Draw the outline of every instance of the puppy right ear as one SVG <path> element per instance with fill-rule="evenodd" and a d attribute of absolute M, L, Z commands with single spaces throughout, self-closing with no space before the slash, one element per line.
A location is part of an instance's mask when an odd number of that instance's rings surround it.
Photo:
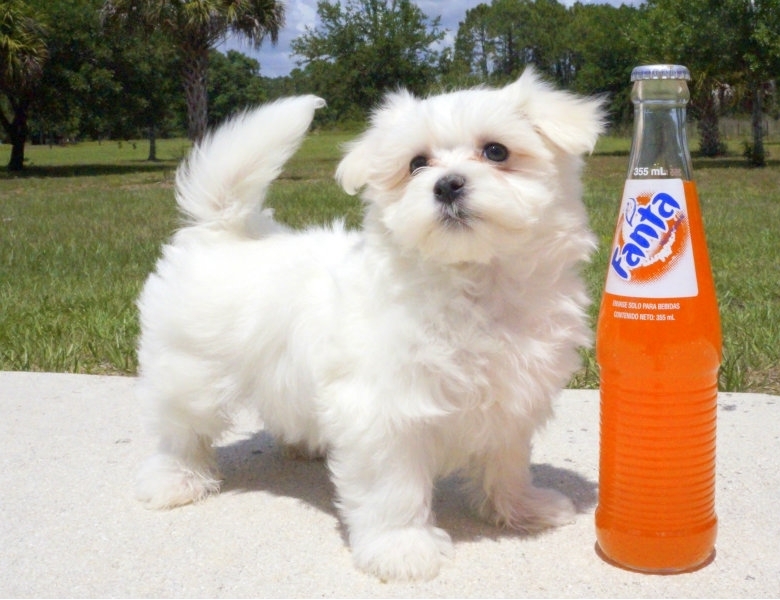
<path fill-rule="evenodd" d="M 555 89 L 538 75 L 533 67 L 529 66 L 517 81 L 506 86 L 502 91 L 509 96 L 521 112 L 525 114 L 538 132 L 563 151 L 575 155 L 592 151 L 599 136 L 605 128 L 605 99 L 580 97 L 569 92 Z"/>
<path fill-rule="evenodd" d="M 368 134 L 367 133 L 357 139 L 345 145 L 347 151 L 337 168 L 335 176 L 336 180 L 346 193 L 353 195 L 357 193 L 361 188 L 367 184 L 367 177 L 369 170 L 367 146 L 366 138 Z"/>

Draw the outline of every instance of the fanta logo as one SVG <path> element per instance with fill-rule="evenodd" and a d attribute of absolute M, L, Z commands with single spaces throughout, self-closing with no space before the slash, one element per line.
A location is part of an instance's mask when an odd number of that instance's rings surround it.
<path fill-rule="evenodd" d="M 665 192 L 639 195 L 635 198 L 628 198 L 624 205 L 625 209 L 618 223 L 617 238 L 611 259 L 611 267 L 620 278 L 625 281 L 644 282 L 655 280 L 671 268 L 684 251 L 690 235 L 686 216 L 679 202 L 671 195 Z"/>

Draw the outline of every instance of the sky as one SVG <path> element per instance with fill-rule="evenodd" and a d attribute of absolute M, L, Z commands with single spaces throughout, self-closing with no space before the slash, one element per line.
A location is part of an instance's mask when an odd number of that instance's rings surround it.
<path fill-rule="evenodd" d="M 269 40 L 264 41 L 259 50 L 254 50 L 248 45 L 235 38 L 230 38 L 218 47 L 224 52 L 232 48 L 259 60 L 261 75 L 268 77 L 285 76 L 297 66 L 294 59 L 291 55 L 290 42 L 304 33 L 307 27 L 315 28 L 317 16 L 316 10 L 317 0 L 287 0 L 286 15 L 286 24 L 279 34 L 277 46 L 272 46 Z M 416 0 L 416 3 L 429 18 L 441 17 L 440 28 L 447 31 L 446 45 L 453 40 L 459 24 L 463 19 L 467 10 L 487 1 L 488 0 Z M 641 0 L 579 0 L 584 3 L 617 5 L 626 4 L 638 6 Z M 569 6 L 574 4 L 575 0 L 563 0 L 562 4 Z"/>

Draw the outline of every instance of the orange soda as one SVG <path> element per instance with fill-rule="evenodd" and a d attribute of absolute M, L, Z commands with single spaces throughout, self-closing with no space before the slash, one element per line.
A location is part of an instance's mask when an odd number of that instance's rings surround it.
<path fill-rule="evenodd" d="M 692 570 L 705 564 L 713 554 L 716 536 L 715 483 L 717 386 L 721 352 L 721 333 L 716 297 L 685 131 L 688 69 L 677 65 L 638 66 L 632 73 L 635 123 L 628 173 L 609 261 L 607 277 L 598 320 L 596 346 L 600 375 L 601 414 L 599 498 L 595 521 L 599 549 L 607 559 L 623 567 L 644 572 L 671 573 Z"/>

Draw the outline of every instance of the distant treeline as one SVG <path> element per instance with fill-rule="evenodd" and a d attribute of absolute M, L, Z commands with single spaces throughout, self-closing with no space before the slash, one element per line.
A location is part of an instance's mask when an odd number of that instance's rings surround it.
<path fill-rule="evenodd" d="M 0 118 L 7 141 L 22 130 L 12 128 L 21 98 L 26 98 L 26 139 L 35 143 L 56 143 L 63 140 L 202 135 L 193 125 L 193 113 L 200 109 L 211 126 L 240 108 L 284 95 L 313 92 L 327 98 L 329 110 L 318 113 L 319 125 L 361 121 L 386 91 L 403 86 L 419 94 L 483 83 L 499 85 L 517 77 L 529 63 L 557 85 L 585 94 L 604 94 L 608 99 L 612 125 L 625 127 L 631 120 L 629 72 L 636 64 L 666 62 L 686 64 L 693 74 L 691 110 L 705 155 L 716 155 L 724 149 L 718 133 L 719 118 L 746 115 L 753 121 L 753 153 L 763 155 L 761 125 L 768 116 L 775 117 L 776 76 L 780 71 L 780 0 L 650 0 L 639 7 L 576 3 L 569 8 L 554 0 L 494 0 L 466 11 L 456 31 L 443 31 L 437 16 L 424 14 L 413 0 L 352 0 L 318 2 L 318 25 L 293 41 L 293 51 L 299 66 L 287 77 L 265 78 L 260 63 L 238 52 L 220 53 L 213 48 L 227 35 L 246 36 L 256 43 L 270 44 L 283 25 L 283 3 L 265 3 L 273 13 L 248 15 L 255 21 L 229 21 L 225 0 L 2 0 L 0 16 L 0 58 Z M 212 22 L 185 23 L 175 11 L 186 5 L 199 5 Z M 30 45 L 30 51 L 14 72 L 14 38 Z M 207 105 L 197 109 L 192 89 L 205 82 Z M 194 45 L 192 32 L 217 32 Z M 15 11 L 17 21 L 2 18 Z M 184 33 L 175 28 L 201 27 Z"/>

